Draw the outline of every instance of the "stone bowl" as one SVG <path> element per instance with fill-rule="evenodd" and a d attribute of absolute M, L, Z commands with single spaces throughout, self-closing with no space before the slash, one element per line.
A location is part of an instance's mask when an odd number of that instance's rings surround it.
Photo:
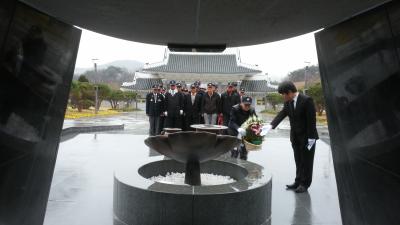
<path fill-rule="evenodd" d="M 166 135 L 161 135 L 149 137 L 145 140 L 145 144 L 163 155 L 182 163 L 186 163 L 192 160 L 196 160 L 201 163 L 215 158 L 227 152 L 240 143 L 240 140 L 235 137 L 226 135 L 217 135 L 213 133 L 205 132 L 200 132 L 188 131 L 186 132 L 178 132 Z"/>
<path fill-rule="evenodd" d="M 215 158 L 229 151 L 240 144 L 240 140 L 235 137 L 226 135 L 219 135 L 207 132 L 198 132 L 188 131 L 186 132 L 179 132 L 167 135 L 161 135 L 149 137 L 145 140 L 145 144 L 159 153 L 179 162 L 186 164 L 185 181 L 186 184 L 195 185 L 201 185 L 200 172 L 200 164 Z"/>

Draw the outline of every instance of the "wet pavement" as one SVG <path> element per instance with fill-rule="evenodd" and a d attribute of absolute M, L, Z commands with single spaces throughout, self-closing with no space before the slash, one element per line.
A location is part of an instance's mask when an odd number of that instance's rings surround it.
<path fill-rule="evenodd" d="M 59 151 L 44 225 L 111 225 L 113 220 L 112 204 L 113 186 L 113 170 L 119 165 L 148 157 L 152 154 L 142 141 L 146 138 L 148 123 L 143 112 L 137 113 L 127 113 L 115 118 L 105 117 L 96 119 L 95 123 L 124 123 L 126 128 L 124 131 L 117 131 L 94 134 L 81 134 L 60 144 Z M 313 183 L 308 192 L 304 194 L 296 194 L 292 191 L 285 190 L 285 184 L 292 183 L 294 178 L 295 166 L 292 151 L 288 137 L 288 122 L 286 121 L 276 131 L 272 131 L 268 136 L 261 151 L 249 153 L 249 160 L 265 167 L 273 174 L 272 217 L 272 225 L 284 225 L 288 224 L 305 225 L 341 225 L 341 220 L 336 185 L 330 148 L 326 142 L 318 140 L 315 158 Z M 94 123 L 92 119 L 74 123 Z M 241 213 L 239 209 L 231 213 Z"/>
<path fill-rule="evenodd" d="M 147 134 L 149 127 L 148 118 L 143 111 L 138 111 L 134 112 L 121 113 L 120 115 L 114 116 L 87 117 L 74 120 L 67 120 L 69 119 L 64 120 L 63 128 L 74 127 L 100 126 L 115 125 L 120 125 L 124 124 L 124 131 L 112 131 L 115 133 L 141 134 Z"/>

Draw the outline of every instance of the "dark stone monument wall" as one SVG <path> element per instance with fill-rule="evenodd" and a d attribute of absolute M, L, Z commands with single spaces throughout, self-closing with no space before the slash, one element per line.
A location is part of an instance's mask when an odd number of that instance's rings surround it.
<path fill-rule="evenodd" d="M 17 1 L 11 0 L 3 0 L 0 4 L 0 161 L 0 224 L 15 225 L 38 225 L 43 223 L 57 152 L 71 82 L 81 33 L 79 29 L 35 10 Z"/>
<path fill-rule="evenodd" d="M 400 37 L 400 2 L 393 1 L 321 31 L 316 34 L 316 39 L 322 82 L 327 105 L 329 128 L 343 223 L 347 225 L 393 225 L 400 225 L 400 77 L 400 59 L 399 55 Z"/>

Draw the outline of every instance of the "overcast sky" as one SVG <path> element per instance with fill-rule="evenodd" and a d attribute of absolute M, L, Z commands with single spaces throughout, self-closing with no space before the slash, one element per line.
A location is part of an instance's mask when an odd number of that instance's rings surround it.
<path fill-rule="evenodd" d="M 318 63 L 314 38 L 314 34 L 310 33 L 304 35 L 276 42 L 258 45 L 242 47 L 239 48 L 242 62 L 250 64 L 257 64 L 264 73 L 268 73 L 272 80 L 279 80 L 287 75 L 291 71 L 306 66 L 305 62 L 309 62 L 314 65 Z M 117 60 L 136 60 L 145 63 L 150 63 L 162 61 L 165 49 L 165 46 L 153 45 L 127 41 L 99 34 L 91 31 L 83 30 L 76 65 L 76 67 L 92 67 L 92 59 L 97 58 L 99 65 Z"/>

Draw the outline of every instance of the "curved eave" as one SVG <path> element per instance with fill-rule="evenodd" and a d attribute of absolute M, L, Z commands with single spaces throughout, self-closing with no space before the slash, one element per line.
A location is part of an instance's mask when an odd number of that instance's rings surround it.
<path fill-rule="evenodd" d="M 144 72 L 153 74 L 157 74 L 161 75 L 163 74 L 167 75 L 178 74 L 182 74 L 182 75 L 186 74 L 191 75 L 189 74 L 196 75 L 201 74 L 205 75 L 209 74 L 211 75 L 215 74 L 219 75 L 235 75 L 242 76 L 251 75 L 255 75 L 260 73 L 263 71 L 252 71 L 246 72 L 228 73 L 220 73 L 212 72 L 208 73 L 204 72 L 185 72 L 167 71 L 149 70 L 141 70 Z"/>

